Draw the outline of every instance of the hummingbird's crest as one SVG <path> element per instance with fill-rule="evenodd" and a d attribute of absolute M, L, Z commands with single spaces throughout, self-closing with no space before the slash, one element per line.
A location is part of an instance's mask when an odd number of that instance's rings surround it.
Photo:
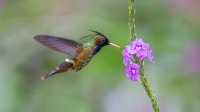
<path fill-rule="evenodd" d="M 94 30 L 90 30 L 90 31 L 102 36 L 106 38 L 108 38 L 106 36 L 99 32 Z"/>

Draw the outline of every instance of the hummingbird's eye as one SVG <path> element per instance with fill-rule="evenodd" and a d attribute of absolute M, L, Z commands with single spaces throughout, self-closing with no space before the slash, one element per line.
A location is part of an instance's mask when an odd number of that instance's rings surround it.
<path fill-rule="evenodd" d="M 104 44 L 106 40 L 104 39 L 102 39 L 100 43 L 103 44 Z"/>

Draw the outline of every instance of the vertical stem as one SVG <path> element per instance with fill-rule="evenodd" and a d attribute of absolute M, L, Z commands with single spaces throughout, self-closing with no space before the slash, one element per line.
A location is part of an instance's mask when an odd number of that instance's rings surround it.
<path fill-rule="evenodd" d="M 130 39 L 131 41 L 135 39 L 136 37 L 136 33 L 135 29 L 136 31 L 135 20 L 135 11 L 134 4 L 134 0 L 130 0 L 129 3 L 129 24 L 128 22 L 130 33 Z"/>
<path fill-rule="evenodd" d="M 141 80 L 143 86 L 152 104 L 152 106 L 154 110 L 154 112 L 160 112 L 160 109 L 155 96 L 148 83 L 148 81 L 144 74 L 143 64 L 142 63 L 139 58 L 135 55 L 134 56 L 135 62 L 141 66 L 140 72 Z M 130 0 L 129 5 L 129 21 L 128 25 L 129 23 L 130 36 L 130 40 L 132 41 L 137 37 L 136 33 L 135 29 L 136 31 L 135 20 L 135 11 L 134 4 L 134 0 Z"/>
<path fill-rule="evenodd" d="M 160 109 L 158 104 L 156 100 L 156 98 L 149 85 L 146 77 L 141 75 L 141 81 L 144 88 L 147 94 L 151 101 L 152 105 L 153 108 L 155 112 L 160 112 Z"/>

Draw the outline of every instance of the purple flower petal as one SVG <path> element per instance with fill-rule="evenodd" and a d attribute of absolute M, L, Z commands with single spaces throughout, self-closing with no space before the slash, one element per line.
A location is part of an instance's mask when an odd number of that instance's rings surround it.
<path fill-rule="evenodd" d="M 154 61 L 153 52 L 154 51 L 150 50 L 148 56 L 149 61 L 153 63 L 154 63 L 155 59 Z"/>
<path fill-rule="evenodd" d="M 148 58 L 150 62 L 154 62 L 154 58 L 152 54 L 152 51 L 149 45 L 150 44 L 144 43 L 142 39 L 135 39 L 137 40 L 133 41 L 128 51 L 129 51 L 130 54 L 135 54 L 139 57 L 141 61 L 144 61 L 148 56 Z"/>
<path fill-rule="evenodd" d="M 122 54 L 123 54 L 124 58 L 123 63 L 126 65 L 128 65 L 133 59 L 132 55 L 128 52 L 130 48 L 130 46 L 126 46 Z"/>
<path fill-rule="evenodd" d="M 129 79 L 133 81 L 138 81 L 140 78 L 140 73 L 139 75 L 140 70 L 140 66 L 139 65 L 134 63 L 130 63 L 126 68 L 126 74 Z"/>

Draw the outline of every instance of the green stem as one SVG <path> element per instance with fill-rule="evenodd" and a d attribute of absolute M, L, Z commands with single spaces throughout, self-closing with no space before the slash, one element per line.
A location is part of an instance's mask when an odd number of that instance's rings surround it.
<path fill-rule="evenodd" d="M 143 64 L 142 63 L 139 58 L 135 55 L 134 56 L 135 62 L 141 66 L 140 73 L 141 78 L 141 82 L 150 100 L 152 104 L 152 106 L 154 110 L 154 112 L 160 112 L 160 109 L 155 96 L 148 83 L 148 81 L 144 74 Z M 130 36 L 130 40 L 132 41 L 137 37 L 136 33 L 135 18 L 135 11 L 134 4 L 134 0 L 130 0 L 129 7 L 129 21 L 128 25 L 129 23 Z"/>
<path fill-rule="evenodd" d="M 144 88 L 147 94 L 151 101 L 153 109 L 154 109 L 154 112 L 160 112 L 160 109 L 155 96 L 148 83 L 147 79 L 144 75 L 142 76 L 141 74 L 141 81 Z"/>
<path fill-rule="evenodd" d="M 135 29 L 136 31 L 135 20 L 135 11 L 134 4 L 134 0 L 130 0 L 129 5 L 129 24 L 128 22 L 130 33 L 130 40 L 133 41 L 136 37 L 136 33 Z"/>
<path fill-rule="evenodd" d="M 160 109 L 158 103 L 154 94 L 150 87 L 147 79 L 144 74 L 144 70 L 143 65 L 140 60 L 135 54 L 134 56 L 135 62 L 140 65 L 141 69 L 140 67 L 140 71 L 141 81 L 144 88 L 152 104 L 152 106 L 154 110 L 154 112 L 160 112 Z"/>

